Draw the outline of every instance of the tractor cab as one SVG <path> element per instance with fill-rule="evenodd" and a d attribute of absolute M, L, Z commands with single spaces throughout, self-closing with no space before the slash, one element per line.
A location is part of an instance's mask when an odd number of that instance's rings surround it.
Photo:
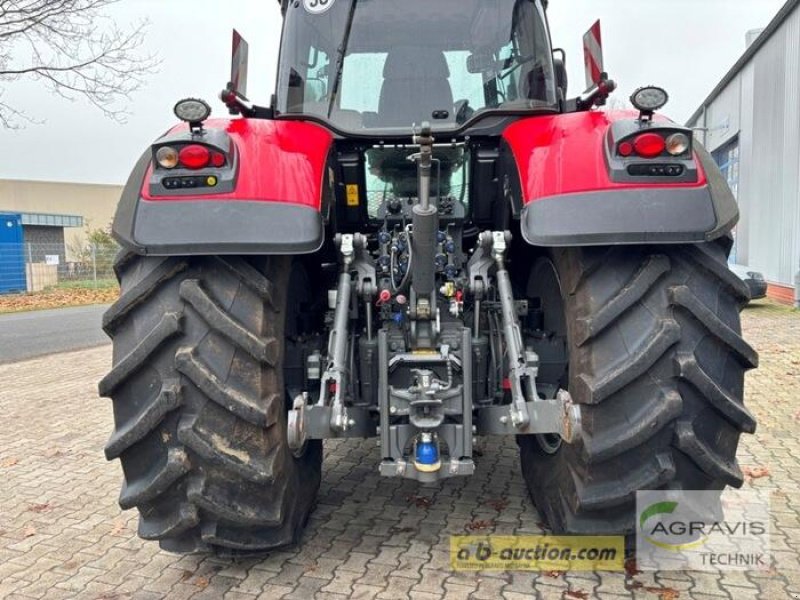
<path fill-rule="evenodd" d="M 552 55 L 544 8 L 539 0 L 442 0 L 432 3 L 428 0 L 304 0 L 283 5 L 285 15 L 277 89 L 276 116 L 320 121 L 329 128 L 345 136 L 408 135 L 424 122 L 430 122 L 433 132 L 457 132 L 494 113 L 556 112 L 558 103 Z"/>

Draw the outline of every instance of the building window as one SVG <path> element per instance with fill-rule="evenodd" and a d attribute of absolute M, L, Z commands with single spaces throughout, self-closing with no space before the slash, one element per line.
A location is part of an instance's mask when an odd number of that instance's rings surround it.
<path fill-rule="evenodd" d="M 737 136 L 712 153 L 713 158 L 719 167 L 731 190 L 738 202 L 739 164 L 739 141 Z M 736 264 L 738 259 L 738 238 L 736 228 L 732 231 L 733 239 L 733 245 L 729 257 L 730 262 Z"/>
<path fill-rule="evenodd" d="M 739 142 L 738 136 L 713 152 L 713 157 L 720 169 L 735 197 L 738 201 L 739 166 Z"/>

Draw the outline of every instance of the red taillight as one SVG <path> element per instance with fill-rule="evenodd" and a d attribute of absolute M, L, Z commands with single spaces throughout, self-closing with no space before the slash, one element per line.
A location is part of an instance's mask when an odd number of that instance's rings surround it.
<path fill-rule="evenodd" d="M 224 166 L 226 162 L 225 156 L 218 152 L 213 152 L 211 155 L 211 163 L 213 167 L 219 168 Z"/>
<path fill-rule="evenodd" d="M 633 154 L 634 149 L 633 145 L 629 142 L 621 142 L 618 147 L 618 152 L 622 157 L 627 157 Z"/>
<path fill-rule="evenodd" d="M 179 153 L 179 158 L 181 165 L 189 169 L 200 169 L 207 166 L 211 159 L 211 154 L 206 147 L 199 145 L 190 145 L 182 148 Z"/>
<path fill-rule="evenodd" d="M 646 133 L 637 137 L 634 141 L 634 149 L 639 156 L 646 158 L 654 158 L 663 154 L 666 148 L 666 143 L 663 137 L 654 133 Z"/>

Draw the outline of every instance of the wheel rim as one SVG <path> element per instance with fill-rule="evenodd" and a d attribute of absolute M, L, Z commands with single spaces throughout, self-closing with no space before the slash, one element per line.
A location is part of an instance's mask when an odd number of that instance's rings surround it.
<path fill-rule="evenodd" d="M 301 306 L 308 302 L 311 297 L 310 291 L 311 287 L 308 273 L 302 265 L 294 264 L 287 283 L 286 315 L 285 313 L 286 325 L 284 344 L 289 344 L 289 336 L 299 336 L 310 333 L 302 330 L 304 325 L 301 318 Z M 284 363 L 284 387 L 286 411 L 292 410 L 295 396 L 297 391 L 290 386 L 286 373 L 287 365 Z M 308 440 L 299 448 L 290 448 L 291 454 L 297 459 L 303 458 L 308 448 Z"/>
<path fill-rule="evenodd" d="M 528 298 L 539 298 L 540 307 L 544 314 L 544 320 L 543 327 L 545 331 L 553 333 L 557 336 L 566 338 L 567 334 L 566 317 L 561 285 L 555 265 L 549 258 L 541 258 L 534 264 L 528 286 Z M 562 437 L 557 434 L 536 434 L 535 437 L 539 446 L 544 453 L 550 455 L 556 454 L 562 447 Z M 558 387 L 565 389 L 568 385 L 569 356 L 567 356 L 567 365 L 563 376 L 556 382 L 551 382 Z"/>

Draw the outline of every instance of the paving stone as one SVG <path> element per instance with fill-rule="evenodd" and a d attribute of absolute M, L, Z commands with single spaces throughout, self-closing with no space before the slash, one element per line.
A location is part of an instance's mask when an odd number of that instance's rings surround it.
<path fill-rule="evenodd" d="M 421 577 L 418 583 L 412 587 L 412 591 L 426 592 L 431 593 L 444 593 L 443 583 L 447 578 L 449 574 L 448 572 L 429 569 L 423 569 L 421 572 Z"/>
<path fill-rule="evenodd" d="M 0 598 L 5 598 L 25 587 L 31 585 L 31 582 L 19 579 L 19 578 L 9 576 L 4 578 L 0 578 Z"/>
<path fill-rule="evenodd" d="M 73 592 L 83 592 L 88 586 L 91 581 L 103 573 L 103 571 L 89 567 L 82 567 L 76 574 L 63 581 L 56 583 L 55 586 Z"/>
<path fill-rule="evenodd" d="M 429 560 L 427 559 L 410 557 L 406 558 L 401 558 L 400 567 L 394 570 L 394 575 L 408 578 L 419 579 L 421 569 L 428 564 Z"/>
<path fill-rule="evenodd" d="M 43 598 L 58 583 L 62 581 L 63 576 L 59 573 L 52 571 L 46 571 L 39 576 L 33 583 L 24 587 L 19 585 L 17 592 L 36 598 Z"/>
<path fill-rule="evenodd" d="M 273 585 L 268 583 L 264 587 L 261 594 L 258 597 L 259 600 L 276 600 L 284 597 L 293 591 L 293 588 L 289 586 L 285 586 Z"/>
<path fill-rule="evenodd" d="M 276 573 L 259 569 L 251 569 L 247 577 L 241 580 L 235 585 L 233 589 L 242 593 L 253 594 L 257 595 L 260 594 L 265 584 L 272 580 L 276 575 Z"/>
<path fill-rule="evenodd" d="M 353 600 L 370 600 L 374 599 L 384 590 L 384 586 L 378 586 L 354 583 L 352 593 L 349 597 Z"/>
<path fill-rule="evenodd" d="M 366 570 L 366 564 L 375 557 L 375 555 L 358 552 L 351 552 L 348 556 L 346 561 L 343 562 L 341 566 L 341 570 L 363 572 Z"/>
<path fill-rule="evenodd" d="M 473 592 L 472 597 L 476 600 L 494 600 L 501 597 L 503 588 L 507 585 L 507 581 L 503 579 L 489 578 L 480 578 L 477 585 L 477 589 Z"/>
<path fill-rule="evenodd" d="M 225 592 L 223 596 L 223 600 L 254 600 L 258 597 L 255 595 L 243 593 L 235 590 L 230 590 Z"/>
<path fill-rule="evenodd" d="M 416 591 L 412 591 L 409 595 L 411 600 L 442 600 L 443 596 L 441 594 L 425 592 Z"/>
<path fill-rule="evenodd" d="M 314 595 L 314 600 L 347 600 L 348 598 L 347 596 L 343 595 L 324 592 L 319 591 Z"/>
<path fill-rule="evenodd" d="M 381 587 L 385 587 L 388 579 L 394 572 L 394 568 L 390 566 L 376 563 L 371 561 L 367 564 L 365 573 L 355 582 L 359 584 L 372 585 Z"/>
<path fill-rule="evenodd" d="M 352 587 L 354 582 L 361 577 L 361 573 L 346 570 L 336 569 L 333 579 L 320 590 L 323 591 L 348 595 L 352 593 Z"/>

